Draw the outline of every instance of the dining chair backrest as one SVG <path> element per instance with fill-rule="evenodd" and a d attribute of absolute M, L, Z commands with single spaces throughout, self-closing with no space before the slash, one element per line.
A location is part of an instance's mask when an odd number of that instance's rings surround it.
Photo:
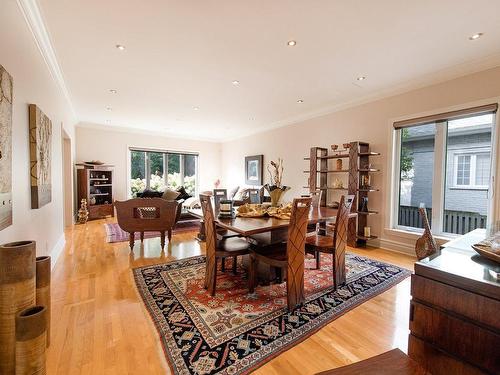
<path fill-rule="evenodd" d="M 205 237 L 207 264 L 215 257 L 216 247 L 216 232 L 214 214 L 211 201 L 211 197 L 207 195 L 199 194 L 200 204 L 202 209 L 205 231 Z"/>
<path fill-rule="evenodd" d="M 288 296 L 294 296 L 298 301 L 289 301 L 289 308 L 294 306 L 300 301 L 304 300 L 304 272 L 305 250 L 305 242 L 308 220 L 312 199 L 310 198 L 294 198 L 292 205 L 292 210 L 288 229 L 287 250 L 287 290 Z"/>
<path fill-rule="evenodd" d="M 214 189 L 213 192 L 214 202 L 214 206 L 217 212 L 219 209 L 221 200 L 227 200 L 227 189 Z"/>
<path fill-rule="evenodd" d="M 260 193 L 260 189 L 248 189 L 247 192 L 250 202 L 250 203 L 254 204 L 258 204 L 262 203 L 261 200 Z"/>
<path fill-rule="evenodd" d="M 340 253 L 344 251 L 347 245 L 348 224 L 349 216 L 351 212 L 352 206 L 354 199 L 354 195 L 343 195 L 340 200 L 339 206 L 337 214 L 335 228 L 333 234 L 333 241 L 336 251 Z"/>
<path fill-rule="evenodd" d="M 318 190 L 312 191 L 309 194 L 312 199 L 311 205 L 313 208 L 317 208 L 320 207 L 322 195 L 322 190 L 320 189 L 316 189 Z"/>

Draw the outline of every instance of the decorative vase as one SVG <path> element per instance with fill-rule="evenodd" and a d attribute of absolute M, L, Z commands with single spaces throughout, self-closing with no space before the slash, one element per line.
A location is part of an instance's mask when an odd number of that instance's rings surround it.
<path fill-rule="evenodd" d="M 15 321 L 17 313 L 35 304 L 35 267 L 36 245 L 35 241 L 21 241 L 0 245 L 0 374 L 13 374 L 15 370 Z"/>
<path fill-rule="evenodd" d="M 343 163 L 342 158 L 341 160 L 340 158 L 336 160 L 336 169 L 340 171 L 341 169 L 342 171 L 342 165 Z"/>
<path fill-rule="evenodd" d="M 46 310 L 46 328 L 47 348 L 50 344 L 50 334 L 51 312 L 51 256 L 41 256 L 36 258 L 36 305 L 44 306 Z"/>
<path fill-rule="evenodd" d="M 268 184 L 264 185 L 265 188 L 268 192 L 270 196 L 271 200 L 271 206 L 274 207 L 278 207 L 285 192 L 291 189 L 287 186 L 283 186 L 279 187 L 275 185 L 266 185 Z"/>
<path fill-rule="evenodd" d="M 46 374 L 46 357 L 45 353 L 47 340 L 46 335 L 46 323 L 47 315 L 45 306 L 34 306 L 23 310 L 16 315 L 15 322 L 15 375 L 23 375 Z"/>

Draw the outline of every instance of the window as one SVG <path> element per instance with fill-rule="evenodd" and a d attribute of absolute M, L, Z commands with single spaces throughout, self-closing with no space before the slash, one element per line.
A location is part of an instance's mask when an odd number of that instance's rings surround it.
<path fill-rule="evenodd" d="M 490 168 L 490 160 L 491 158 L 490 153 L 480 153 L 476 154 L 455 154 L 454 162 L 455 164 L 455 176 L 454 174 L 455 187 L 468 189 L 487 189 L 489 184 Z"/>
<path fill-rule="evenodd" d="M 138 193 L 148 189 L 156 191 L 164 191 L 167 187 L 174 190 L 183 185 L 189 195 L 195 195 L 197 186 L 197 170 L 198 154 L 153 151 L 137 149 L 130 149 L 130 177 L 131 175 L 130 188 L 131 194 L 134 198 Z"/>
<path fill-rule="evenodd" d="M 491 204 L 491 160 L 493 153 L 492 144 L 496 105 L 482 107 L 476 111 L 471 110 L 394 123 L 397 153 L 394 185 L 399 194 L 395 197 L 395 209 L 392 215 L 392 224 L 395 229 L 414 230 L 424 227 L 417 209 L 425 207 L 434 234 L 463 234 L 477 228 L 485 228 L 488 221 L 489 208 Z"/>

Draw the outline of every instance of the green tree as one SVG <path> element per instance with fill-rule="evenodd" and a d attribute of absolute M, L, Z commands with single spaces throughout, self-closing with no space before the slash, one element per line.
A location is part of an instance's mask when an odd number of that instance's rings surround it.
<path fill-rule="evenodd" d="M 401 136 L 401 141 L 402 147 L 401 145 L 400 165 L 401 175 L 402 179 L 407 180 L 411 179 L 410 173 L 413 169 L 413 157 L 411 153 L 410 149 L 405 146 L 405 141 L 407 141 L 409 137 L 408 129 L 402 129 Z"/>

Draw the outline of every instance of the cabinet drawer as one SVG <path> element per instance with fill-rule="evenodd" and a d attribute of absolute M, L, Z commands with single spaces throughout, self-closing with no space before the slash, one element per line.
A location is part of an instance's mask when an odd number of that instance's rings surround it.
<path fill-rule="evenodd" d="M 423 277 L 416 275 L 412 275 L 411 292 L 413 299 L 432 305 L 437 306 L 443 309 L 463 316 L 474 321 L 488 326 L 494 331 L 500 334 L 500 320 L 497 315 L 500 310 L 500 301 L 480 295 Z"/>
<path fill-rule="evenodd" d="M 433 375 L 482 375 L 486 373 L 471 365 L 451 356 L 420 339 L 410 334 L 409 336 L 408 349 L 408 356 L 417 362 Z"/>
<path fill-rule="evenodd" d="M 411 302 L 410 326 L 411 334 L 444 351 L 467 362 L 471 363 L 489 372 L 496 373 L 500 367 L 500 357 L 498 354 L 498 348 L 500 348 L 500 335 L 494 332 L 436 309 L 426 306 L 414 301 Z"/>

